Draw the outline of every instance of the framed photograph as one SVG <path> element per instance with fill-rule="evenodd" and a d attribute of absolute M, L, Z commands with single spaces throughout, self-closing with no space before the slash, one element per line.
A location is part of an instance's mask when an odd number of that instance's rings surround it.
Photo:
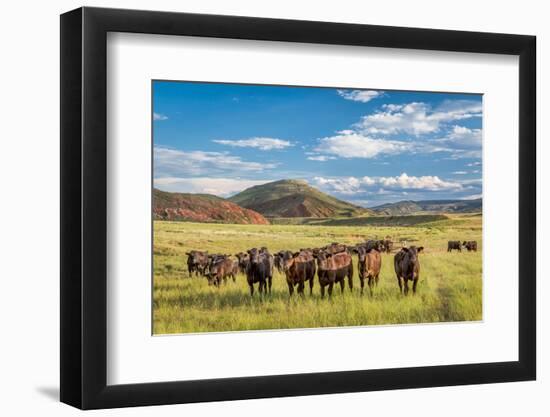
<path fill-rule="evenodd" d="M 536 236 L 535 37 L 529 36 L 242 17 L 92 8 L 81 8 L 61 15 L 61 401 L 83 409 L 244 399 L 533 380 L 536 376 Z"/>

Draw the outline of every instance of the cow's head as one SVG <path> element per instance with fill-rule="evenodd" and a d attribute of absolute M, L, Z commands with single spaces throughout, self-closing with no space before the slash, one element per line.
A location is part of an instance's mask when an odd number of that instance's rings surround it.
<path fill-rule="evenodd" d="M 295 256 L 298 256 L 299 253 L 295 254 L 287 250 L 288 251 L 280 251 L 279 253 L 280 263 L 282 268 L 285 272 L 289 270 L 292 266 L 293 265 L 295 260 Z"/>
<path fill-rule="evenodd" d="M 260 259 L 260 253 L 257 248 L 253 248 L 247 251 L 249 258 L 249 260 L 250 264 L 255 265 L 259 263 Z"/>
<path fill-rule="evenodd" d="M 320 269 L 328 269 L 330 258 L 331 260 L 332 254 L 324 251 L 320 251 L 314 256 L 317 260 L 317 263 Z"/>
<path fill-rule="evenodd" d="M 409 259 L 411 262 L 415 262 L 417 261 L 418 253 L 422 252 L 424 248 L 422 247 L 410 246 L 407 250 L 409 255 Z"/>
<path fill-rule="evenodd" d="M 358 257 L 360 262 L 365 262 L 367 254 L 369 251 L 366 247 L 362 246 L 358 246 L 357 249 Z"/>

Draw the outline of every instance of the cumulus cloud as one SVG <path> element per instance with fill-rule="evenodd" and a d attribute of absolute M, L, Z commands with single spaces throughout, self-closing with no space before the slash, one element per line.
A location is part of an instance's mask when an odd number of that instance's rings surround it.
<path fill-rule="evenodd" d="M 403 133 L 409 134 L 417 136 L 437 132 L 441 129 L 442 124 L 464 119 L 481 116 L 481 103 L 476 101 L 464 100 L 451 100 L 443 102 L 440 106 L 433 108 L 428 104 L 421 102 L 415 102 L 404 104 L 386 104 L 382 106 L 382 110 L 365 116 L 353 127 L 357 130 L 367 134 L 382 135 L 389 135 Z"/>
<path fill-rule="evenodd" d="M 275 138 L 257 137 L 253 138 L 234 140 L 213 140 L 213 142 L 224 145 L 233 147 L 250 148 L 256 148 L 264 151 L 285 149 L 294 145 L 289 141 Z"/>
<path fill-rule="evenodd" d="M 237 193 L 245 189 L 257 185 L 261 185 L 271 180 L 257 180 L 220 178 L 200 177 L 188 178 L 168 177 L 154 178 L 154 187 L 164 191 L 174 192 L 195 193 L 211 194 L 223 197 L 227 197 Z"/>
<path fill-rule="evenodd" d="M 345 130 L 334 136 L 322 138 L 318 140 L 318 145 L 314 150 L 320 153 L 332 155 L 343 158 L 373 158 L 379 155 L 388 155 L 401 153 L 411 149 L 411 144 L 403 141 L 376 139 L 349 130 Z"/>
<path fill-rule="evenodd" d="M 163 114 L 153 112 L 153 120 L 156 121 L 163 121 L 168 119 L 168 117 L 167 116 Z"/>
<path fill-rule="evenodd" d="M 377 187 L 379 194 L 386 194 L 388 190 L 397 191 L 415 190 L 436 191 L 455 191 L 462 190 L 463 186 L 459 182 L 443 180 L 437 176 L 410 176 L 404 172 L 400 176 L 376 177 L 371 177 L 367 176 L 361 177 L 334 177 L 330 178 L 320 177 L 314 177 L 313 182 L 322 189 L 333 192 L 348 195 L 371 191 Z"/>
<path fill-rule="evenodd" d="M 376 98 L 384 95 L 383 91 L 369 90 L 337 90 L 338 95 L 339 95 L 345 99 L 359 102 L 366 103 Z"/>
<path fill-rule="evenodd" d="M 464 126 L 454 125 L 451 130 L 446 137 L 441 140 L 444 142 L 470 147 L 480 147 L 482 143 L 482 133 L 481 129 L 470 129 Z"/>
<path fill-rule="evenodd" d="M 405 189 L 421 189 L 434 191 L 439 190 L 445 190 L 460 189 L 463 187 L 458 182 L 445 181 L 436 176 L 422 176 L 418 177 L 414 176 L 409 176 L 405 173 L 403 173 L 399 176 L 393 177 L 380 177 L 379 181 L 386 187 Z"/>
<path fill-rule="evenodd" d="M 245 161 L 238 157 L 225 152 L 184 151 L 158 146 L 154 148 L 154 170 L 156 178 L 167 177 L 181 177 L 206 175 L 210 176 L 248 172 L 248 173 L 261 172 L 270 169 L 275 168 L 278 164 L 270 163 L 264 163 Z"/>

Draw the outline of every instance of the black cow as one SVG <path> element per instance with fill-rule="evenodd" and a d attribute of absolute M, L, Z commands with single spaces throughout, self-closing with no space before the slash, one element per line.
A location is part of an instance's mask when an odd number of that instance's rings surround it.
<path fill-rule="evenodd" d="M 247 251 L 249 258 L 246 273 L 247 279 L 250 289 L 251 297 L 254 293 L 254 284 L 257 283 L 259 284 L 258 290 L 261 296 L 262 293 L 267 294 L 268 288 L 271 293 L 271 289 L 273 270 L 273 257 L 265 251 L 258 250 L 256 247 Z"/>
<path fill-rule="evenodd" d="M 477 252 L 477 241 L 464 241 L 462 245 L 462 246 L 466 248 L 468 252 L 472 251 Z"/>
<path fill-rule="evenodd" d="M 417 284 L 419 279 L 420 265 L 418 255 L 425 248 L 421 247 L 410 246 L 409 248 L 404 247 L 394 255 L 394 266 L 398 282 L 400 293 L 407 295 L 409 290 L 408 281 L 413 281 L 413 293 L 416 293 Z"/>
<path fill-rule="evenodd" d="M 451 253 L 453 249 L 459 250 L 457 251 L 461 252 L 461 242 L 459 241 L 448 241 L 448 247 L 447 251 Z"/>
<path fill-rule="evenodd" d="M 283 267 L 283 263 L 282 252 L 284 251 L 281 251 L 274 254 L 274 267 L 279 271 L 277 272 L 282 273 L 284 272 Z"/>

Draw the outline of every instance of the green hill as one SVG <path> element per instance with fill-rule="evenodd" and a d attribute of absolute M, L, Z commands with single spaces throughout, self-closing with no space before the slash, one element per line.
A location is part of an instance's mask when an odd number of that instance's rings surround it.
<path fill-rule="evenodd" d="M 394 203 L 390 203 L 370 208 L 378 214 L 385 215 L 403 215 L 419 213 L 470 213 L 481 212 L 482 208 L 482 199 L 476 199 L 472 200 L 433 200 L 411 201 L 402 201 Z"/>
<path fill-rule="evenodd" d="M 237 224 L 269 224 L 269 221 L 262 215 L 252 210 L 241 207 L 236 204 L 219 197 L 207 194 L 198 194 L 176 193 L 166 192 L 155 189 L 153 191 L 153 218 L 159 220 L 175 220 L 201 222 L 228 223 Z"/>
<path fill-rule="evenodd" d="M 370 214 L 370 210 L 339 200 L 312 187 L 304 180 L 281 180 L 252 187 L 245 190 L 228 199 L 241 206 L 258 212 L 267 217 L 313 217 L 317 218 L 336 217 L 349 217 Z"/>

